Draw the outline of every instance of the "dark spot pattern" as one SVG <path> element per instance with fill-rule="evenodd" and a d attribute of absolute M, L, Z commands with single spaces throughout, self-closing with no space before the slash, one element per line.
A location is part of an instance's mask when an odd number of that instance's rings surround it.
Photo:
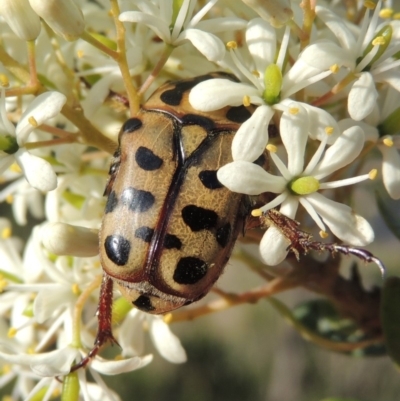
<path fill-rule="evenodd" d="M 136 118 L 130 118 L 124 123 L 121 129 L 121 132 L 124 133 L 130 133 L 135 131 L 141 128 L 142 124 L 142 122 L 140 119 Z"/>
<path fill-rule="evenodd" d="M 221 227 L 217 229 L 216 234 L 216 239 L 219 245 L 223 248 L 228 244 L 230 238 L 231 232 L 232 231 L 230 223 L 227 223 Z"/>
<path fill-rule="evenodd" d="M 176 283 L 181 284 L 195 284 L 205 276 L 207 272 L 208 268 L 207 264 L 202 260 L 198 258 L 194 257 L 184 257 L 180 259 L 174 272 L 173 278 Z"/>
<path fill-rule="evenodd" d="M 182 217 L 186 225 L 188 225 L 192 231 L 196 232 L 201 230 L 210 229 L 216 226 L 218 218 L 217 213 L 212 210 L 207 209 L 193 205 L 187 205 L 182 210 Z"/>
<path fill-rule="evenodd" d="M 115 191 L 111 191 L 111 192 L 108 196 L 106 205 L 105 210 L 105 214 L 110 213 L 114 211 L 118 204 L 118 199 L 116 195 Z"/>
<path fill-rule="evenodd" d="M 196 85 L 201 82 L 213 78 L 212 75 L 203 75 L 190 80 L 186 80 L 176 83 L 174 88 L 163 92 L 160 96 L 160 99 L 165 103 L 171 106 L 177 106 L 181 103 L 184 93 L 192 89 Z"/>
<path fill-rule="evenodd" d="M 244 105 L 236 107 L 231 107 L 228 111 L 226 115 L 226 118 L 233 122 L 240 123 L 242 123 L 249 119 L 251 115 L 251 113 Z"/>
<path fill-rule="evenodd" d="M 135 233 L 135 237 L 143 240 L 144 242 L 149 243 L 151 240 L 154 233 L 154 229 L 151 228 L 146 226 L 143 226 L 136 229 Z"/>
<path fill-rule="evenodd" d="M 217 177 L 217 171 L 215 170 L 203 170 L 198 175 L 200 180 L 204 186 L 205 187 L 209 189 L 218 189 L 223 187 L 223 186 L 219 181 Z"/>
<path fill-rule="evenodd" d="M 175 235 L 171 234 L 166 234 L 164 241 L 164 248 L 169 249 L 175 249 L 173 248 L 180 250 L 182 246 L 182 243 L 180 239 Z"/>
<path fill-rule="evenodd" d="M 135 159 L 140 168 L 147 171 L 151 171 L 159 169 L 163 163 L 163 161 L 160 157 L 153 153 L 153 151 L 145 147 L 141 146 L 137 150 L 135 154 Z"/>
<path fill-rule="evenodd" d="M 130 241 L 124 237 L 120 235 L 111 235 L 106 237 L 104 244 L 105 250 L 108 257 L 114 263 L 119 266 L 124 266 L 128 262 L 130 253 L 131 247 Z"/>
<path fill-rule="evenodd" d="M 154 204 L 155 200 L 154 195 L 150 192 L 136 189 L 132 187 L 127 187 L 123 192 L 121 196 L 121 201 L 124 206 L 128 206 L 131 211 L 138 212 L 144 212 L 150 209 Z"/>
<path fill-rule="evenodd" d="M 209 118 L 202 116 L 194 114 L 186 114 L 182 117 L 182 121 L 181 119 L 183 125 L 197 125 L 202 127 L 207 131 L 209 131 L 215 128 L 215 124 L 213 120 Z"/>
<path fill-rule="evenodd" d="M 132 304 L 142 311 L 147 312 L 153 311 L 155 308 L 151 303 L 151 301 L 149 297 L 145 295 L 140 295 L 136 300 L 132 302 Z"/>

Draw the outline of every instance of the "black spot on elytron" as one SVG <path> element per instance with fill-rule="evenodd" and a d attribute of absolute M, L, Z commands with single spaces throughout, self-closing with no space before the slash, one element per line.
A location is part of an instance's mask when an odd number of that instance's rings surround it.
<path fill-rule="evenodd" d="M 165 103 L 172 106 L 177 106 L 182 102 L 183 94 L 191 89 L 196 85 L 201 82 L 213 78 L 213 75 L 206 75 L 200 76 L 195 78 L 176 82 L 174 88 L 163 92 L 160 96 L 160 99 Z"/>
<path fill-rule="evenodd" d="M 114 211 L 114 210 L 118 204 L 118 199 L 116 195 L 115 191 L 111 191 L 111 192 L 108 196 L 106 205 L 105 210 L 105 212 L 106 214 Z"/>
<path fill-rule="evenodd" d="M 135 237 L 141 239 L 145 242 L 149 243 L 151 240 L 155 230 L 149 227 L 143 226 L 136 229 L 135 233 Z"/>
<path fill-rule="evenodd" d="M 124 237 L 120 235 L 111 235 L 106 237 L 104 244 L 105 250 L 108 257 L 114 263 L 119 266 L 124 266 L 128 262 L 130 253 L 131 247 L 130 241 Z"/>
<path fill-rule="evenodd" d="M 145 147 L 141 146 L 137 150 L 135 154 L 135 159 L 140 168 L 147 171 L 151 171 L 159 169 L 163 163 L 163 161 L 160 157 L 156 155 L 149 149 Z"/>
<path fill-rule="evenodd" d="M 144 295 L 140 295 L 136 300 L 132 302 L 132 304 L 142 311 L 147 312 L 153 311 L 155 308 L 151 303 L 151 301 L 149 297 Z"/>
<path fill-rule="evenodd" d="M 227 223 L 221 227 L 217 229 L 216 234 L 216 239 L 220 246 L 224 248 L 228 243 L 230 238 L 231 231 L 231 227 L 230 223 Z"/>
<path fill-rule="evenodd" d="M 174 248 L 180 250 L 182 246 L 182 243 L 180 239 L 175 235 L 171 234 L 166 234 L 164 241 L 164 248 L 168 249 L 172 249 Z"/>
<path fill-rule="evenodd" d="M 207 264 L 202 260 L 198 258 L 194 257 L 184 257 L 180 259 L 174 272 L 173 278 L 176 283 L 181 284 L 195 284 L 205 276 L 207 272 L 208 268 Z"/>
<path fill-rule="evenodd" d="M 136 189 L 132 187 L 127 187 L 123 192 L 120 199 L 123 205 L 128 207 L 131 211 L 138 212 L 144 212 L 151 208 L 155 201 L 154 195 L 150 192 Z"/>
<path fill-rule="evenodd" d="M 183 125 L 197 125 L 202 127 L 207 131 L 211 130 L 215 127 L 215 123 L 212 119 L 194 114 L 186 114 L 182 117 L 182 121 L 181 119 Z"/>
<path fill-rule="evenodd" d="M 232 107 L 227 111 L 226 118 L 233 122 L 240 123 L 242 123 L 249 119 L 251 115 L 251 113 L 247 108 L 242 105 L 237 107 Z"/>
<path fill-rule="evenodd" d="M 137 130 L 142 127 L 142 122 L 140 119 L 136 118 L 130 118 L 124 123 L 121 129 L 121 132 L 124 133 L 129 133 L 133 132 Z"/>
<path fill-rule="evenodd" d="M 223 186 L 219 181 L 217 178 L 217 171 L 215 170 L 203 170 L 198 175 L 200 180 L 205 187 L 209 189 L 218 189 L 223 187 Z"/>
<path fill-rule="evenodd" d="M 182 217 L 186 225 L 188 225 L 193 232 L 194 232 L 206 229 L 210 229 L 216 226 L 218 218 L 217 213 L 212 210 L 207 209 L 193 205 L 187 205 L 182 210 Z"/>

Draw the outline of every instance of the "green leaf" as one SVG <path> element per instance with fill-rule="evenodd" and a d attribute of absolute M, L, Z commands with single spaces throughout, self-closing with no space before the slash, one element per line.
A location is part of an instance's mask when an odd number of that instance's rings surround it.
<path fill-rule="evenodd" d="M 382 292 L 381 312 L 382 326 L 384 334 L 386 346 L 390 357 L 400 367 L 400 277 L 390 277 L 385 281 Z"/>

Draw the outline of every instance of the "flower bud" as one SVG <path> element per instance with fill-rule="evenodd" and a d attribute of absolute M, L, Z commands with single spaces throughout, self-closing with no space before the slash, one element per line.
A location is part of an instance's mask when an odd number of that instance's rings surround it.
<path fill-rule="evenodd" d="M 256 12 L 261 18 L 270 23 L 273 27 L 278 28 L 286 24 L 288 20 L 293 19 L 293 12 L 290 6 L 290 2 L 287 0 L 241 0 Z"/>
<path fill-rule="evenodd" d="M 45 248 L 50 252 L 56 255 L 68 255 L 80 257 L 90 257 L 98 254 L 98 232 L 92 229 L 70 225 L 65 223 L 48 223 L 43 227 L 41 232 L 42 242 Z"/>
<path fill-rule="evenodd" d="M 32 41 L 36 39 L 40 33 L 41 25 L 39 18 L 30 5 L 28 0 L 3 0 L 0 9 L 0 13 L 3 17 L 5 21 L 10 27 L 15 34 L 17 36 L 21 39 L 27 41 Z"/>
<path fill-rule="evenodd" d="M 84 31 L 85 23 L 82 11 L 73 0 L 29 0 L 31 6 L 36 13 L 58 34 L 64 37 L 65 40 L 72 41 L 78 39 Z"/>

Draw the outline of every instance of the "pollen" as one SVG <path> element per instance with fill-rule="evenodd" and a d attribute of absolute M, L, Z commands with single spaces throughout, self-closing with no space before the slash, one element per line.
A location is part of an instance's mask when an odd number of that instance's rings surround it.
<path fill-rule="evenodd" d="M 14 200 L 14 196 L 12 194 L 10 194 L 8 195 L 7 196 L 5 200 L 7 202 L 5 203 L 12 204 Z"/>
<path fill-rule="evenodd" d="M 374 10 L 376 6 L 376 2 L 375 4 L 372 0 L 366 0 L 364 3 L 364 7 L 368 8 L 366 9 Z"/>
<path fill-rule="evenodd" d="M 78 58 L 82 58 L 84 55 L 84 51 L 82 50 L 78 50 L 77 52 L 77 56 Z"/>
<path fill-rule="evenodd" d="M 321 230 L 319 233 L 320 237 L 324 239 L 328 237 L 330 235 L 325 231 Z"/>
<path fill-rule="evenodd" d="M 10 327 L 10 329 L 8 331 L 7 336 L 10 338 L 16 337 L 14 336 L 17 334 L 18 330 L 14 327 Z"/>
<path fill-rule="evenodd" d="M 375 38 L 374 38 L 372 42 L 373 45 L 375 46 L 380 45 L 378 46 L 383 45 L 386 43 L 386 42 L 383 36 L 379 36 Z"/>
<path fill-rule="evenodd" d="M 235 41 L 231 41 L 227 42 L 226 46 L 228 50 L 232 50 L 237 49 L 237 42 Z"/>
<path fill-rule="evenodd" d="M 392 17 L 394 13 L 394 10 L 390 8 L 382 8 L 379 13 L 379 17 L 384 19 L 388 19 Z"/>
<path fill-rule="evenodd" d="M 10 227 L 5 227 L 1 232 L 1 237 L 2 239 L 6 239 L 11 237 L 12 232 Z"/>
<path fill-rule="evenodd" d="M 33 127 L 37 127 L 38 125 L 38 124 L 36 120 L 33 116 L 30 116 L 28 120 L 28 121 Z"/>
<path fill-rule="evenodd" d="M 328 136 L 329 135 L 333 134 L 334 130 L 335 129 L 331 126 L 327 126 L 326 128 L 325 126 L 325 132 Z"/>
<path fill-rule="evenodd" d="M 9 82 L 8 77 L 4 74 L 0 74 L 0 86 L 5 88 L 9 86 Z"/>
<path fill-rule="evenodd" d="M 247 95 L 246 94 L 243 98 L 243 104 L 246 108 L 247 107 L 251 105 L 250 97 Z"/>
<path fill-rule="evenodd" d="M 171 313 L 167 313 L 163 318 L 163 321 L 167 324 L 171 323 L 172 319 L 172 315 Z"/>
<path fill-rule="evenodd" d="M 289 113 L 293 115 L 297 115 L 299 112 L 299 108 L 295 107 L 291 107 L 290 109 L 289 107 Z"/>
<path fill-rule="evenodd" d="M 254 70 L 250 72 L 252 73 L 252 75 L 258 78 L 260 77 L 260 74 L 258 70 Z"/>
<path fill-rule="evenodd" d="M 251 211 L 251 215 L 254 217 L 259 217 L 263 215 L 261 214 L 263 214 L 261 209 L 255 209 Z"/>
<path fill-rule="evenodd" d="M 9 167 L 10 171 L 17 173 L 21 173 L 22 172 L 21 169 L 17 163 L 13 163 L 10 167 L 10 169 Z"/>
<path fill-rule="evenodd" d="M 272 153 L 276 153 L 277 151 L 277 147 L 275 145 L 269 144 L 266 146 L 266 150 Z"/>
<path fill-rule="evenodd" d="M 81 293 L 79 285 L 77 283 L 73 283 L 71 289 L 73 294 L 75 295 L 79 295 Z"/>
<path fill-rule="evenodd" d="M 338 64 L 334 64 L 330 67 L 330 71 L 335 74 L 336 73 L 339 71 L 339 66 Z"/>
<path fill-rule="evenodd" d="M 377 177 L 378 171 L 377 169 L 372 169 L 368 174 L 368 176 L 370 180 L 374 180 Z"/>
<path fill-rule="evenodd" d="M 388 147 L 392 147 L 394 144 L 393 140 L 390 138 L 388 137 L 383 139 L 383 144 Z"/>

